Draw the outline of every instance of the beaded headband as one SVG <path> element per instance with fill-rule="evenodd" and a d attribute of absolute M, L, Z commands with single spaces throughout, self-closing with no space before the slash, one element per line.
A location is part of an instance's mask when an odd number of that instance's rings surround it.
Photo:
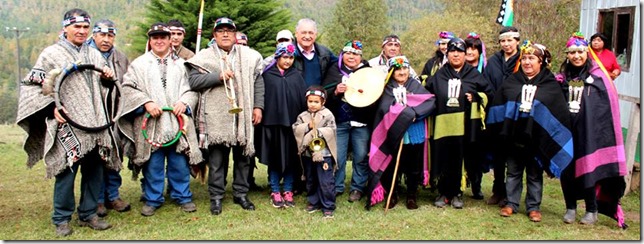
<path fill-rule="evenodd" d="M 116 28 L 112 27 L 101 27 L 97 26 L 93 28 L 93 33 L 106 33 L 116 35 Z"/>
<path fill-rule="evenodd" d="M 62 25 L 65 27 L 75 23 L 84 22 L 90 23 L 91 21 L 90 17 L 84 16 L 73 16 L 68 18 L 67 18 L 62 21 Z"/>
<path fill-rule="evenodd" d="M 324 99 L 326 99 L 326 98 L 323 92 L 319 90 L 308 90 L 306 93 L 306 97 L 308 97 L 310 95 L 315 95 L 319 96 Z"/>
<path fill-rule="evenodd" d="M 187 32 L 184 30 L 186 29 L 182 27 L 170 26 L 169 29 L 171 31 L 182 31 L 183 33 Z"/>
<path fill-rule="evenodd" d="M 520 38 L 520 34 L 519 32 L 509 31 L 511 32 L 506 32 L 499 35 L 499 40 L 502 40 L 508 38 Z"/>

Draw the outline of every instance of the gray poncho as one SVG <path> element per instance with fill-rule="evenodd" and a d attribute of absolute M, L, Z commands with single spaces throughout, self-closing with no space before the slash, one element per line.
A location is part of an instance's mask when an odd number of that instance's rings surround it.
<path fill-rule="evenodd" d="M 63 38 L 57 43 L 48 47 L 43 50 L 29 74 L 24 78 L 20 87 L 20 93 L 17 117 L 17 124 L 25 130 L 28 134 L 24 144 L 24 149 L 28 155 L 27 166 L 31 167 L 43 158 L 46 166 L 46 177 L 50 178 L 60 173 L 66 168 L 81 159 L 87 153 L 98 147 L 98 152 L 108 168 L 120 170 L 122 164 L 119 158 L 119 154 L 112 131 L 108 129 L 98 132 L 89 133 L 70 126 L 72 132 L 68 135 L 79 144 L 72 150 L 65 150 L 58 136 L 59 123 L 53 117 L 54 99 L 52 95 L 42 95 L 42 85 L 51 70 L 60 69 L 74 62 L 79 62 L 83 64 L 93 64 L 98 67 L 104 67 L 106 63 L 100 52 L 83 43 L 79 48 Z M 108 100 L 114 101 L 115 96 L 107 97 L 108 88 L 102 85 L 100 81 L 100 73 L 93 71 L 77 71 L 68 76 L 61 87 L 59 93 L 61 102 L 72 119 L 79 124 L 90 127 L 97 127 L 105 124 L 113 119 L 107 114 L 106 105 Z M 104 163 L 102 162 L 85 162 L 89 163 Z"/>
<path fill-rule="evenodd" d="M 133 118 L 128 115 L 148 102 L 152 101 L 162 107 L 172 107 L 176 102 L 180 101 L 188 105 L 193 114 L 197 101 L 197 92 L 190 91 L 183 59 L 173 54 L 166 58 L 167 62 L 166 71 L 166 88 L 162 84 L 160 67 L 156 56 L 151 52 L 147 52 L 136 59 L 131 63 L 124 77 L 121 104 L 122 102 L 122 113 L 118 122 L 119 128 L 125 136 L 125 153 L 135 165 L 141 166 L 149 160 L 151 153 L 158 149 L 145 141 L 141 128 L 144 118 L 144 113 L 138 114 Z M 150 118 L 147 124 L 148 134 L 154 142 L 168 142 L 174 138 L 179 128 L 175 115 L 169 112 L 164 112 L 159 118 Z M 186 130 L 176 144 L 176 152 L 187 155 L 189 164 L 195 165 L 202 161 L 202 155 L 197 143 L 194 121 L 191 116 L 183 116 Z"/>

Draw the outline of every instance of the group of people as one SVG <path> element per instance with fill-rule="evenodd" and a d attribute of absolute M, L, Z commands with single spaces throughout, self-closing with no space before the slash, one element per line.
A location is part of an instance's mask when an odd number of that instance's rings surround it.
<path fill-rule="evenodd" d="M 118 29 L 112 20 L 99 20 L 90 31 L 90 14 L 78 8 L 64 13 L 62 39 L 43 50 L 31 71 L 22 81 L 17 122 L 28 134 L 24 147 L 28 155 L 28 167 L 44 158 L 47 176 L 55 179 L 52 220 L 59 236 L 72 234 L 70 222 L 75 206 L 73 181 L 80 167 L 82 191 L 77 211 L 80 225 L 103 231 L 112 226 L 103 219 L 109 209 L 124 213 L 132 207 L 119 196 L 124 155 L 129 159 L 128 168 L 141 177 L 141 215 L 152 216 L 168 196 L 186 212 L 197 211 L 190 187 L 190 175 L 207 177 L 211 215 L 222 214 L 229 158 L 232 152 L 232 201 L 247 211 L 257 209 L 247 195 L 254 182 L 255 161 L 267 165 L 271 205 L 276 208 L 296 207 L 294 197 L 305 192 L 308 212 L 321 211 L 324 218 L 333 218 L 337 196 L 345 193 L 346 165 L 351 151 L 352 170 L 348 202 L 365 200 L 367 209 L 384 200 L 386 210 L 397 205 L 402 174 L 405 179 L 406 208 L 415 210 L 421 185 L 439 191 L 434 206 L 464 208 L 464 188 L 470 184 L 473 199 L 483 200 L 482 173 L 494 168 L 493 194 L 486 203 L 500 205 L 500 216 L 508 217 L 519 211 L 524 170 L 527 184 L 526 210 L 530 220 L 539 223 L 543 173 L 560 178 L 566 206 L 564 223 L 576 222 L 576 199 L 585 199 L 586 212 L 579 223 L 595 224 L 598 211 L 616 219 L 621 227 L 626 227 L 619 203 L 623 192 L 626 169 L 616 90 L 612 80 L 620 74 L 617 62 L 600 60 L 611 55 L 609 50 L 596 47 L 595 43 L 608 41 L 602 34 L 591 37 L 592 46 L 577 32 L 566 44 L 567 58 L 556 75 L 550 71 L 551 55 L 546 46 L 526 40 L 521 45 L 518 29 L 504 26 L 497 37 L 502 49 L 486 60 L 486 48 L 479 34 L 471 33 L 464 40 L 445 30 L 438 35 L 436 55 L 428 60 L 419 76 L 401 51 L 402 42 L 397 35 L 384 36 L 379 56 L 363 60 L 361 40 L 349 40 L 337 55 L 317 41 L 317 25 L 312 19 L 299 19 L 294 34 L 285 29 L 277 33 L 275 52 L 266 58 L 249 46 L 248 37 L 239 31 L 233 20 L 223 17 L 214 22 L 212 43 L 196 54 L 182 45 L 186 31 L 180 20 L 154 23 L 148 30 L 148 51 L 131 62 L 112 45 Z M 351 75 L 365 68 L 387 78 L 367 81 L 370 85 L 384 87 L 378 99 L 368 106 L 354 106 L 345 99 Z M 101 72 L 84 70 L 82 64 L 90 64 Z"/>

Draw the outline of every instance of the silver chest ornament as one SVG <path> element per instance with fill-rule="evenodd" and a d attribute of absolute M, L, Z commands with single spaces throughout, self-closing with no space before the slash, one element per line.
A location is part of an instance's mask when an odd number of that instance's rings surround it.
<path fill-rule="evenodd" d="M 583 80 L 575 79 L 568 82 L 568 93 L 569 91 L 568 99 L 568 103 L 569 111 L 572 113 L 578 113 L 580 110 L 581 100 L 584 88 L 584 84 Z M 588 77 L 587 81 L 588 83 L 592 83 L 594 81 L 592 77 Z"/>
<path fill-rule="evenodd" d="M 521 99 L 521 103 L 519 109 L 520 112 L 530 113 L 533 103 L 534 98 L 537 90 L 537 86 L 535 85 L 529 84 L 525 84 L 522 86 Z"/>
<path fill-rule="evenodd" d="M 460 107 L 459 103 L 458 98 L 460 94 L 461 85 L 461 81 L 462 80 L 453 78 L 449 80 L 448 81 L 448 94 L 447 94 L 449 98 L 447 102 L 447 106 L 450 107 Z"/>

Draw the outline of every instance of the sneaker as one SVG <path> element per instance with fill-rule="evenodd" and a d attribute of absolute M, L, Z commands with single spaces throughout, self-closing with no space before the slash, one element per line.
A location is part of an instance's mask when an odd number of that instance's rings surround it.
<path fill-rule="evenodd" d="M 442 208 L 446 206 L 448 202 L 448 200 L 445 195 L 441 195 L 435 200 L 434 205 L 439 208 Z"/>
<path fill-rule="evenodd" d="M 100 203 L 99 202 L 97 209 L 97 214 L 99 217 L 103 217 L 107 216 L 107 209 L 105 205 L 106 204 Z"/>
<path fill-rule="evenodd" d="M 105 206 L 108 209 L 113 209 L 119 212 L 125 212 L 130 210 L 131 208 L 130 204 L 127 202 L 119 198 L 116 199 L 116 200 L 106 203 Z"/>
<path fill-rule="evenodd" d="M 324 211 L 323 214 L 323 218 L 326 219 L 330 219 L 334 218 L 334 216 L 333 211 Z"/>
<path fill-rule="evenodd" d="M 453 207 L 457 209 L 462 209 L 464 205 L 464 203 L 462 199 L 462 195 L 459 194 L 459 195 L 453 197 L 451 201 L 452 208 Z"/>
<path fill-rule="evenodd" d="M 273 207 L 278 208 L 283 208 L 284 206 L 284 201 L 282 198 L 281 194 L 278 192 L 274 192 L 272 193 L 271 194 L 271 202 Z"/>
<path fill-rule="evenodd" d="M 69 223 L 67 222 L 64 223 L 56 225 L 56 232 L 55 230 L 56 235 L 61 236 L 67 236 L 72 234 L 73 232 L 73 231 Z"/>
<path fill-rule="evenodd" d="M 571 224 L 575 222 L 576 218 L 576 210 L 574 209 L 567 209 L 563 217 L 563 222 L 567 224 Z"/>
<path fill-rule="evenodd" d="M 141 210 L 141 215 L 145 216 L 147 216 L 145 217 L 154 215 L 156 208 L 157 207 L 150 206 L 146 204 L 146 205 L 143 206 Z"/>
<path fill-rule="evenodd" d="M 185 212 L 195 212 L 197 210 L 196 205 L 194 202 L 189 202 L 181 205 L 181 210 Z"/>
<path fill-rule="evenodd" d="M 315 206 L 310 203 L 308 203 L 305 209 L 308 213 L 312 213 L 316 212 L 320 210 L 320 208 Z"/>
<path fill-rule="evenodd" d="M 283 193 L 283 198 L 285 207 L 294 207 L 295 205 L 293 197 L 293 193 L 291 191 L 287 191 Z"/>
<path fill-rule="evenodd" d="M 353 202 L 361 200 L 362 194 L 360 191 L 356 190 L 352 190 L 349 195 L 348 200 L 348 202 Z"/>
<path fill-rule="evenodd" d="M 79 225 L 83 227 L 84 226 L 90 227 L 91 228 L 95 230 L 104 230 L 108 229 L 112 227 L 110 224 L 105 221 L 101 219 L 97 216 L 95 214 L 95 216 L 89 219 L 90 220 L 84 220 L 86 221 L 79 220 Z"/>
<path fill-rule="evenodd" d="M 598 221 L 597 212 L 586 212 L 586 213 L 581 219 L 579 223 L 581 224 L 588 225 L 592 225 Z"/>

